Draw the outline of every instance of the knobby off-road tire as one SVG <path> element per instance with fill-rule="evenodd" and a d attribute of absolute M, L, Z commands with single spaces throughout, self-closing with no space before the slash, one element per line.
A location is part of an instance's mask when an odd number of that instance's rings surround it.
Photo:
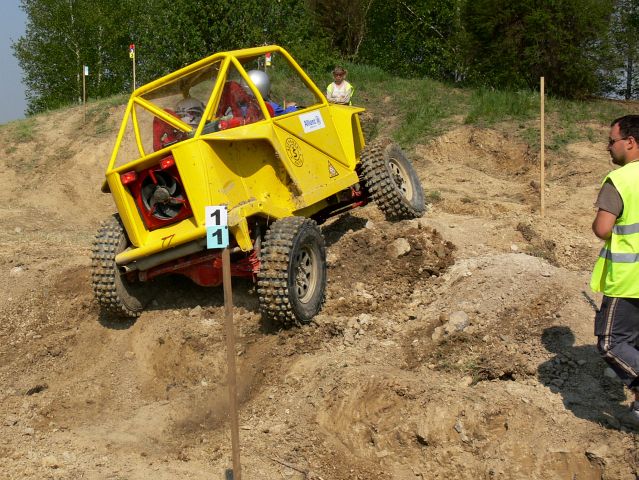
<path fill-rule="evenodd" d="M 131 283 L 121 274 L 115 262 L 115 256 L 128 247 L 128 240 L 123 226 L 117 213 L 102 223 L 94 239 L 92 250 L 92 282 L 95 298 L 103 309 L 114 319 L 137 318 L 145 307 L 147 297 L 144 293 L 144 286 Z"/>
<path fill-rule="evenodd" d="M 309 323 L 322 307 L 325 299 L 326 277 L 326 249 L 323 237 L 315 221 L 301 217 L 286 217 L 273 223 L 266 234 L 260 255 L 261 264 L 258 276 L 258 290 L 260 309 L 265 317 L 278 322 L 286 326 Z"/>
<path fill-rule="evenodd" d="M 397 220 L 419 218 L 425 213 L 424 192 L 418 177 L 411 163 L 397 144 L 392 143 L 388 140 L 383 139 L 371 143 L 364 148 L 361 153 L 361 171 L 366 189 L 373 200 L 385 215 L 388 220 Z"/>

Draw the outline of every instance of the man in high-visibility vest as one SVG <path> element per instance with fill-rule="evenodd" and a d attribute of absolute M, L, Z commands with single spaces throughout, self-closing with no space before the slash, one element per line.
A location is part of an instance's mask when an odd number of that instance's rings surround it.
<path fill-rule="evenodd" d="M 613 163 L 621 167 L 609 173 L 603 181 L 596 204 L 598 209 L 592 228 L 596 236 L 605 241 L 592 273 L 591 287 L 594 291 L 603 293 L 602 305 L 595 317 L 595 333 L 598 337 L 598 349 L 602 356 L 628 388 L 634 392 L 635 399 L 627 419 L 639 427 L 639 352 L 637 344 L 639 335 L 639 115 L 628 115 L 612 121 L 607 147 Z"/>

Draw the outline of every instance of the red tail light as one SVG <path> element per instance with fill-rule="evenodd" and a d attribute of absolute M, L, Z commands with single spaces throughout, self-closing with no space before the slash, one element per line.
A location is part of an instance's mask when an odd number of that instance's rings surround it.
<path fill-rule="evenodd" d="M 135 182 L 137 179 L 137 174 L 135 171 L 131 171 L 120 175 L 121 181 L 123 185 L 126 185 Z"/>
<path fill-rule="evenodd" d="M 172 156 L 170 157 L 164 158 L 160 163 L 160 167 L 163 171 L 175 165 L 175 161 L 173 157 Z"/>

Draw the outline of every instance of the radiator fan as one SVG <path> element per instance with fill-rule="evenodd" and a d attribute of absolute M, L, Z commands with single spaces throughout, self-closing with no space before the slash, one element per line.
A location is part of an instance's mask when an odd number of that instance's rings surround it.
<path fill-rule="evenodd" d="M 162 171 L 151 171 L 149 175 L 143 180 L 141 190 L 141 197 L 144 206 L 151 215 L 161 220 L 169 220 L 178 216 L 185 205 L 186 201 L 183 194 L 181 186 L 177 180 L 168 172 Z"/>

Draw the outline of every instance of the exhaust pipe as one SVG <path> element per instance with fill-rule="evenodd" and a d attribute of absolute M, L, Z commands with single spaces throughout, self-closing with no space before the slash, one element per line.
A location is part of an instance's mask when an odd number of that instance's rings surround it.
<path fill-rule="evenodd" d="M 207 244 L 206 239 L 200 239 L 190 243 L 173 248 L 173 249 L 160 252 L 140 260 L 118 267 L 122 273 L 128 273 L 134 271 L 144 271 L 164 263 L 181 257 L 199 252 L 206 249 Z"/>

